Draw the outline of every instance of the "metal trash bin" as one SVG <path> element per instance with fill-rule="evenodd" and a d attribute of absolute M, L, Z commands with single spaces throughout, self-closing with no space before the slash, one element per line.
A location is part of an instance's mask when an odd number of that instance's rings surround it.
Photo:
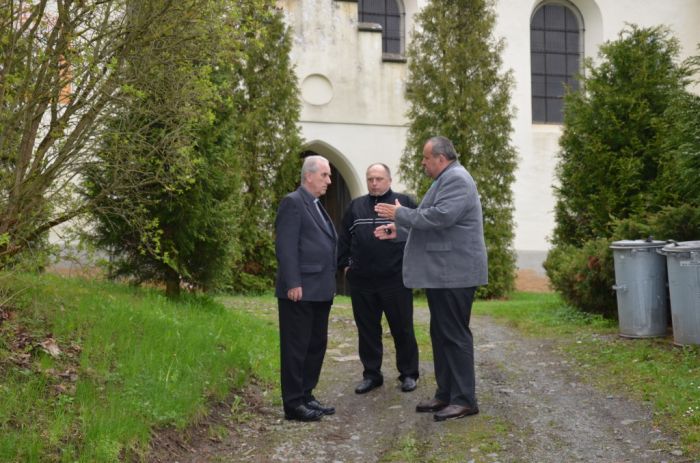
<path fill-rule="evenodd" d="M 694 344 L 700 344 L 700 241 L 688 241 L 668 244 L 658 252 L 666 256 L 668 275 L 674 343 L 679 345 Z"/>
<path fill-rule="evenodd" d="M 616 291 L 620 336 L 635 338 L 662 336 L 666 335 L 668 324 L 668 300 L 666 284 L 666 265 L 665 258 L 657 253 L 667 242 L 649 239 L 647 240 L 626 240 L 613 242 L 610 247 L 613 251 L 616 284 L 612 287 Z"/>

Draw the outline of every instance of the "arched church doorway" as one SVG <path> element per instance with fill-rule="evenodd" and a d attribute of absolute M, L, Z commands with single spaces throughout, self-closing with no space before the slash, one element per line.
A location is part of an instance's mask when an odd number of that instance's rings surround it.
<path fill-rule="evenodd" d="M 344 213 L 352 198 L 346 181 L 333 163 L 331 159 L 329 159 L 331 170 L 331 183 L 325 195 L 319 198 L 321 203 L 328 213 L 336 229 L 340 232 L 342 225 L 342 218 Z M 349 290 L 346 286 L 344 275 L 338 272 L 337 279 L 337 290 L 338 294 L 349 294 Z M 302 153 L 302 158 L 312 155 L 321 155 L 327 158 L 329 157 L 315 151 L 307 150 Z"/>

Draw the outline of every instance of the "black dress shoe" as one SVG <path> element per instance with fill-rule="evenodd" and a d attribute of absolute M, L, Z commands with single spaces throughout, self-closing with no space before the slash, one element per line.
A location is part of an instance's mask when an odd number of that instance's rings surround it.
<path fill-rule="evenodd" d="M 447 402 L 444 402 L 434 398 L 433 399 L 422 401 L 416 406 L 416 412 L 437 412 L 443 409 L 449 405 Z"/>
<path fill-rule="evenodd" d="M 320 420 L 323 415 L 321 411 L 312 409 L 303 404 L 291 409 L 285 409 L 285 419 L 290 420 L 302 421 L 306 422 L 311 421 L 316 421 Z"/>
<path fill-rule="evenodd" d="M 324 415 L 332 415 L 336 412 L 334 407 L 328 407 L 324 406 L 316 400 L 315 399 L 306 403 L 306 407 L 310 409 L 319 411 Z"/>
<path fill-rule="evenodd" d="M 405 377 L 402 382 L 401 389 L 404 392 L 409 392 L 413 391 L 417 388 L 417 384 L 416 379 L 415 379 L 411 377 Z"/>
<path fill-rule="evenodd" d="M 442 421 L 456 419 L 461 418 L 467 416 L 478 414 L 479 412 L 478 408 L 472 408 L 468 406 L 457 405 L 453 404 L 448 406 L 444 408 L 440 411 L 434 414 L 434 421 Z"/>
<path fill-rule="evenodd" d="M 355 393 L 360 394 L 364 394 L 382 385 L 384 381 L 379 381 L 368 378 L 364 378 L 355 389 Z"/>

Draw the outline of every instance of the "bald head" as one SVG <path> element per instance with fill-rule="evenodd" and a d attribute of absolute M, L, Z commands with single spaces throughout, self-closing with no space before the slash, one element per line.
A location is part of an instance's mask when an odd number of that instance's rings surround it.
<path fill-rule="evenodd" d="M 389 190 L 391 186 L 391 176 L 390 169 L 384 163 L 376 163 L 369 166 L 366 173 L 366 177 L 368 192 L 371 196 L 381 196 Z"/>

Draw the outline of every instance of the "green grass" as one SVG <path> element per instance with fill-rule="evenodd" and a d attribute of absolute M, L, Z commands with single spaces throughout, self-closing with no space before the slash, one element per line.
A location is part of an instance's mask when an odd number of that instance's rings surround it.
<path fill-rule="evenodd" d="M 159 291 L 132 288 L 128 286 L 49 276 L 0 276 L 0 294 L 9 287 L 14 297 L 0 307 L 11 318 L 0 323 L 0 461 L 43 462 L 104 462 L 143 458 L 153 429 L 161 427 L 183 428 L 205 416 L 210 400 L 227 396 L 253 374 L 268 385 L 273 402 L 277 396 L 278 351 L 276 299 L 270 295 L 257 297 L 187 297 L 176 303 L 165 299 Z M 473 314 L 490 316 L 533 336 L 555 340 L 564 354 L 575 358 L 588 379 L 612 394 L 623 393 L 653 404 L 656 422 L 665 429 L 677 432 L 686 447 L 686 456 L 700 456 L 700 348 L 674 348 L 669 339 L 628 340 L 617 337 L 617 324 L 599 317 L 584 315 L 565 306 L 555 294 L 516 293 L 509 301 L 476 301 Z M 406 436 L 382 461 L 423 461 L 429 446 L 420 436 Z M 504 423 L 489 423 L 484 416 L 478 440 L 467 448 L 479 448 L 479 452 L 496 451 Z M 56 359 L 44 352 L 38 344 L 52 337 L 63 353 Z M 331 315 L 351 316 L 349 299 L 338 297 Z M 449 433 L 440 444 L 438 454 L 446 458 L 456 452 Z M 416 327 L 423 358 L 430 346 L 427 329 Z M 425 301 L 417 298 L 416 307 L 425 306 Z M 455 438 L 461 443 L 468 437 L 461 435 Z M 234 396 L 232 407 L 241 406 Z M 213 429 L 215 435 L 225 431 Z"/>
<path fill-rule="evenodd" d="M 527 335 L 553 339 L 559 341 L 563 353 L 577 360 L 580 368 L 586 371 L 586 377 L 600 388 L 613 394 L 622 393 L 637 400 L 648 401 L 654 408 L 655 422 L 661 427 L 678 435 L 688 456 L 700 457 L 700 346 L 677 347 L 673 345 L 671 337 L 648 339 L 628 339 L 619 337 L 617 322 L 593 315 L 584 314 L 568 307 L 554 294 L 516 293 L 510 301 L 477 301 L 474 307 L 474 314 L 488 315 L 520 330 Z"/>
<path fill-rule="evenodd" d="M 19 293 L 11 302 L 12 318 L 0 325 L 0 461 L 63 461 L 106 462 L 143 456 L 154 428 L 170 426 L 182 428 L 205 415 L 210 400 L 226 396 L 254 373 L 262 382 L 275 382 L 278 369 L 277 330 L 270 323 L 251 316 L 243 311 L 228 310 L 208 297 L 187 297 L 176 303 L 167 299 L 158 291 L 137 289 L 122 285 L 47 276 L 22 276 L 3 277 L 1 285 Z M 41 349 L 38 344 L 52 336 L 62 351 L 56 360 Z M 16 361 L 23 354 L 25 361 Z"/>
<path fill-rule="evenodd" d="M 586 314 L 566 306 L 555 293 L 531 293 L 517 292 L 512 295 L 511 299 L 507 300 L 475 301 L 473 313 L 479 315 L 488 315 L 504 321 L 523 332 L 535 336 L 542 335 L 563 337 L 579 335 L 583 333 L 615 333 L 617 329 L 616 323 L 597 315 Z"/>

